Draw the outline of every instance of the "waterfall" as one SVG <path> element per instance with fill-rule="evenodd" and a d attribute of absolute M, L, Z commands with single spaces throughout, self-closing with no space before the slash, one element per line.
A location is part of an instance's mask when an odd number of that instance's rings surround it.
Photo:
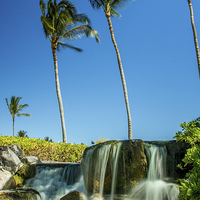
<path fill-rule="evenodd" d="M 166 178 L 166 151 L 163 147 L 159 147 L 154 145 L 147 144 L 145 148 L 147 157 L 149 164 L 147 179 L 140 182 L 132 189 L 127 200 L 131 199 L 138 200 L 176 200 L 178 199 L 179 191 L 177 184 L 169 183 L 166 182 L 162 179 Z"/>
<path fill-rule="evenodd" d="M 85 164 L 84 171 L 85 169 L 84 175 L 88 177 L 85 177 L 85 188 L 87 188 L 90 192 L 87 194 L 88 198 L 92 199 L 96 199 L 103 200 L 104 192 L 109 189 L 111 195 L 110 199 L 113 200 L 115 192 L 115 186 L 117 175 L 118 158 L 119 156 L 120 148 L 122 144 L 120 141 L 119 143 L 112 145 L 110 144 L 103 146 L 100 148 L 97 146 L 88 150 L 87 155 L 84 162 Z M 105 178 L 110 178 L 110 185 L 106 185 L 107 188 L 105 188 Z M 96 163 L 95 164 L 93 160 L 94 156 L 98 158 Z M 107 170 L 108 167 L 110 172 L 109 176 L 106 176 Z M 110 161 L 109 163 L 109 159 L 111 159 Z M 90 180 L 93 179 L 92 181 Z"/>
<path fill-rule="evenodd" d="M 72 164 L 68 165 L 64 166 L 66 167 L 37 166 L 36 171 L 36 175 L 32 178 L 27 180 L 27 181 L 24 186 L 24 189 L 28 187 L 36 190 L 40 192 L 42 199 L 43 200 L 58 200 L 63 196 L 74 190 L 82 192 L 84 192 L 84 185 L 82 176 L 81 172 L 81 168 L 79 164 Z"/>
<path fill-rule="evenodd" d="M 121 142 L 117 141 L 113 141 L 102 144 L 92 146 L 85 151 L 81 165 L 77 164 L 72 164 L 62 167 L 37 166 L 36 175 L 27 181 L 24 187 L 29 187 L 39 191 L 43 200 L 58 200 L 65 195 L 75 190 L 84 193 L 84 200 L 163 200 L 178 200 L 179 190 L 178 186 L 176 184 L 165 182 L 166 178 L 166 161 L 167 153 L 164 147 L 146 143 L 144 144 L 140 141 L 127 141 Z M 133 171 L 136 176 L 129 176 Z M 141 175 L 141 167 L 144 172 L 141 177 Z M 148 164 L 148 169 L 146 174 L 147 162 Z"/>

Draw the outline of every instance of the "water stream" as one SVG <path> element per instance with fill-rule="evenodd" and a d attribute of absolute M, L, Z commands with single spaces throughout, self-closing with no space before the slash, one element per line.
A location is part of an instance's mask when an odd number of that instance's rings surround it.
<path fill-rule="evenodd" d="M 147 157 L 149 164 L 148 172 L 146 180 L 142 180 L 138 185 L 133 188 L 129 194 L 128 200 L 130 199 L 139 200 L 176 200 L 178 199 L 179 191 L 178 186 L 175 184 L 166 182 L 162 179 L 166 178 L 166 152 L 164 148 L 153 145 L 149 145 L 145 148 Z"/>
<path fill-rule="evenodd" d="M 59 200 L 60 198 L 74 190 L 79 191 L 85 193 L 83 178 L 81 173 L 81 169 L 80 165 L 76 164 L 72 165 L 67 165 L 64 167 L 56 167 L 42 166 L 38 166 L 36 170 L 36 174 L 33 178 L 29 179 L 28 180 L 24 186 L 24 188 L 32 188 L 40 192 L 42 199 L 43 200 Z M 40 199 L 39 197 L 38 200 Z"/>
<path fill-rule="evenodd" d="M 93 178 L 94 185 L 92 185 L 93 191 L 87 194 L 84 189 L 88 187 L 89 182 L 86 178 L 84 183 L 80 165 L 69 165 L 65 167 L 54 168 L 52 167 L 37 167 L 37 172 L 34 178 L 28 180 L 25 187 L 29 187 L 39 191 L 42 197 L 42 200 L 59 200 L 63 196 L 73 191 L 78 191 L 84 193 L 84 200 L 117 200 L 115 199 L 127 200 L 178 200 L 179 190 L 177 185 L 172 183 L 165 182 L 164 180 L 166 177 L 166 152 L 164 148 L 153 145 L 146 145 L 145 150 L 148 162 L 148 171 L 146 180 L 142 180 L 126 194 L 120 195 L 115 186 L 117 178 L 118 170 L 119 156 L 121 149 L 122 142 L 120 142 L 112 146 L 108 144 L 98 149 L 96 155 L 94 155 L 98 157 L 98 162 L 94 163 L 92 159 L 93 152 L 96 147 L 89 149 L 87 153 L 86 162 L 88 166 L 84 174 L 88 174 L 88 180 Z M 110 158 L 112 160 L 110 168 L 111 176 L 111 182 L 110 195 L 104 195 L 104 191 L 105 187 L 104 183 L 106 176 L 106 169 L 108 166 L 108 161 Z M 93 165 L 95 170 L 91 171 L 90 165 Z"/>

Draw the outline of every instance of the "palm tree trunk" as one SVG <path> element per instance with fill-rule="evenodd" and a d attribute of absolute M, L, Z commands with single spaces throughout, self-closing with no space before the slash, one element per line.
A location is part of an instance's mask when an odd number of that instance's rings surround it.
<path fill-rule="evenodd" d="M 13 137 L 15 137 L 15 133 L 14 126 L 14 115 L 13 117 Z"/>
<path fill-rule="evenodd" d="M 57 59 L 56 50 L 54 47 L 52 50 L 54 62 L 54 69 L 55 75 L 56 89 L 57 95 L 59 106 L 61 120 L 62 128 L 63 139 L 63 143 L 67 143 L 66 130 L 65 126 L 64 113 L 63 105 L 61 96 L 60 87 L 58 73 L 58 66 Z"/>
<path fill-rule="evenodd" d="M 127 89 L 126 84 L 125 78 L 122 65 L 121 59 L 117 44 L 115 40 L 114 33 L 111 20 L 110 17 L 110 12 L 108 12 L 107 11 L 106 16 L 108 23 L 111 36 L 112 41 L 116 52 L 118 63 L 120 73 L 121 77 L 122 84 L 123 88 L 125 102 L 126 106 L 128 121 L 128 139 L 131 140 L 132 138 L 132 126 L 130 110 L 129 105 Z"/>
<path fill-rule="evenodd" d="M 190 16 L 191 22 L 193 33 L 194 41 L 196 53 L 198 66 L 199 76 L 200 78 L 200 58 L 199 47 L 198 43 L 197 34 L 194 21 L 194 16 L 193 9 L 191 1 L 192 0 L 188 0 L 188 4 L 190 12 Z"/>

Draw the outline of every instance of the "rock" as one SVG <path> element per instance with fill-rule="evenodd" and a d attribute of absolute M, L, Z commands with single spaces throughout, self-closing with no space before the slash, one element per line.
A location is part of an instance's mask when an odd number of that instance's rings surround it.
<path fill-rule="evenodd" d="M 187 166 L 187 168 L 181 169 L 176 165 L 180 164 L 180 163 L 184 165 L 183 161 L 182 160 L 187 152 L 187 149 L 191 146 L 183 141 L 176 142 L 176 140 L 170 140 L 168 141 L 145 141 L 146 143 L 153 144 L 158 146 L 162 146 L 167 150 L 166 167 L 166 175 L 168 178 L 175 179 L 181 179 L 185 178 L 186 173 L 188 173 L 192 168 L 191 166 Z"/>
<path fill-rule="evenodd" d="M 26 163 L 31 165 L 32 164 L 36 164 L 43 163 L 39 160 L 40 159 L 34 156 L 26 156 L 28 157 L 24 157 L 22 160 L 23 163 Z"/>
<path fill-rule="evenodd" d="M 16 183 L 11 173 L 10 172 L 5 170 L 1 168 L 0 171 L 0 190 L 4 190 L 17 188 L 16 187 Z"/>
<path fill-rule="evenodd" d="M 21 148 L 20 146 L 15 144 L 16 145 L 8 145 L 9 148 L 17 155 L 20 160 L 22 160 L 22 159 L 24 156 L 24 152 Z"/>
<path fill-rule="evenodd" d="M 74 192 L 71 192 L 68 194 L 62 197 L 60 200 L 84 200 L 84 195 L 80 192 L 76 191 L 72 191 Z"/>
<path fill-rule="evenodd" d="M 10 190 L 0 191 L 0 199 L 3 200 L 14 200 L 12 199 L 19 200 L 26 200 L 30 199 L 33 200 L 37 200 L 38 198 L 37 192 L 36 194 L 32 189 L 18 189 L 16 190 Z M 41 199 L 40 197 L 39 199 Z"/>
<path fill-rule="evenodd" d="M 184 164 L 182 160 L 187 152 L 187 149 L 191 146 L 183 141 L 176 142 L 175 140 L 171 140 L 173 141 L 169 141 L 165 144 L 167 151 L 167 161 L 166 165 L 167 171 L 167 177 L 178 179 L 182 179 L 185 178 L 186 173 L 188 173 L 192 168 L 191 166 L 187 166 L 187 168 L 185 167 L 184 169 L 180 169 L 180 168 L 176 166 L 181 163 L 181 164 L 185 165 Z"/>
<path fill-rule="evenodd" d="M 87 194 L 92 195 L 99 192 L 101 186 L 100 179 L 102 173 L 106 174 L 102 176 L 104 176 L 103 193 L 106 194 L 110 194 L 112 185 L 113 177 L 113 172 L 117 149 L 119 148 L 118 161 L 116 164 L 117 174 L 115 182 L 116 182 L 116 189 L 115 193 L 124 194 L 128 192 L 134 185 L 138 183 L 141 179 L 146 178 L 147 160 L 144 151 L 144 144 L 142 140 L 127 140 L 123 141 L 110 141 L 92 146 L 87 148 L 84 152 L 82 161 L 81 166 Z M 106 166 L 105 173 L 101 170 Z M 105 158 L 108 156 L 107 162 L 105 162 Z M 121 145 L 120 147 L 117 145 Z"/>
<path fill-rule="evenodd" d="M 33 178 L 36 173 L 36 165 L 34 165 L 24 164 L 24 165 L 17 173 L 18 175 L 24 179 L 26 179 Z"/>
<path fill-rule="evenodd" d="M 0 166 L 2 166 L 2 168 L 12 173 L 13 174 L 14 174 L 20 169 L 24 166 L 23 165 L 17 155 L 7 146 L 0 146 Z"/>

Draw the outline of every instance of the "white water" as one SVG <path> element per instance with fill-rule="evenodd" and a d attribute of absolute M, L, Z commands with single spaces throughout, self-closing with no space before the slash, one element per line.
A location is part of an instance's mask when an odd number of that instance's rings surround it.
<path fill-rule="evenodd" d="M 117 175 L 118 171 L 119 153 L 121 151 L 121 147 L 122 143 L 118 143 L 112 147 L 108 145 L 98 149 L 98 153 L 96 154 L 98 162 L 94 164 L 92 161 L 93 152 L 96 147 L 89 149 L 87 153 L 86 162 L 88 167 L 86 169 L 86 174 L 91 175 L 90 166 L 93 163 L 95 168 L 94 174 L 92 174 L 95 183 L 99 183 L 98 188 L 94 183 L 93 187 L 93 192 L 91 196 L 86 198 L 86 195 L 83 196 L 84 200 L 113 200 L 117 199 L 126 200 L 178 200 L 179 190 L 177 185 L 172 183 L 168 183 L 163 180 L 166 176 L 166 152 L 163 147 L 158 147 L 154 145 L 149 145 L 145 149 L 148 160 L 149 166 L 147 177 L 147 179 L 140 181 L 129 193 L 124 196 L 115 196 L 115 191 Z M 42 200 L 59 200 L 63 196 L 73 191 L 79 191 L 85 194 L 85 187 L 82 175 L 79 175 L 79 172 L 74 168 L 67 167 L 63 168 L 53 168 L 47 167 L 45 168 L 37 168 L 37 172 L 34 178 L 28 180 L 25 187 L 29 187 L 39 191 L 42 197 Z M 110 195 L 103 197 L 105 174 L 110 152 L 112 153 L 112 158 L 111 170 L 112 176 L 111 191 Z M 85 185 L 89 184 L 86 178 Z M 78 176 L 79 180 L 75 180 Z M 90 179 L 90 176 L 87 177 Z"/>
<path fill-rule="evenodd" d="M 148 172 L 147 179 L 142 181 L 136 186 L 132 189 L 127 200 L 131 199 L 138 200 L 176 200 L 178 199 L 179 191 L 178 187 L 176 184 L 164 182 L 162 178 L 166 178 L 166 152 L 163 147 L 158 147 L 154 145 L 150 145 L 150 146 L 145 148 L 147 153 L 147 155 L 149 162 L 149 167 Z"/>
<path fill-rule="evenodd" d="M 111 194 L 109 198 L 111 200 L 115 199 L 114 198 L 116 182 L 117 174 L 118 159 L 120 150 L 122 143 L 120 142 L 118 143 L 113 145 L 113 147 L 112 148 L 111 144 L 103 146 L 102 148 L 95 147 L 88 150 L 86 158 L 85 163 L 87 163 L 87 167 L 85 173 L 85 174 L 89 176 L 85 179 L 86 188 L 88 188 L 88 184 L 90 183 L 91 172 L 90 169 L 94 167 L 94 174 L 92 175 L 93 181 L 93 192 L 88 199 L 95 200 L 102 200 L 104 199 L 103 195 L 104 189 L 104 184 L 106 169 L 108 162 L 109 156 L 110 154 L 112 158 L 111 167 L 112 178 L 111 189 Z M 93 154 L 94 150 L 97 150 L 94 148 L 98 148 L 96 153 L 95 152 L 95 156 L 97 156 L 97 163 L 92 163 L 93 158 Z M 99 186 L 96 186 L 96 183 L 99 183 Z"/>
<path fill-rule="evenodd" d="M 76 169 L 76 167 L 71 166 L 67 166 L 65 167 L 61 167 L 57 168 L 53 167 L 37 167 L 36 174 L 35 176 L 27 181 L 24 187 L 28 187 L 36 190 L 41 193 L 42 200 L 59 200 L 60 198 L 74 190 L 79 191 L 84 193 L 85 191 L 83 179 L 82 175 L 79 175 L 79 173 Z M 74 175 L 77 174 L 77 176 Z M 77 180 L 74 179 L 79 179 Z M 39 197 L 38 200 L 40 199 Z"/>

